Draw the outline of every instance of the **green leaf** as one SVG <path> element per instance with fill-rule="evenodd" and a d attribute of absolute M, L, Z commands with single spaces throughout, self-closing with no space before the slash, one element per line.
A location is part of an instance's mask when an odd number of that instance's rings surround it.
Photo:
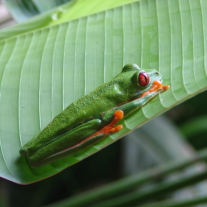
<path fill-rule="evenodd" d="M 188 121 L 182 125 L 181 125 L 180 129 L 181 131 L 186 137 L 195 136 L 200 133 L 205 132 L 207 131 L 206 125 L 207 121 L 207 116 L 205 115 L 201 116 L 199 116 L 196 118 Z"/>
<path fill-rule="evenodd" d="M 32 17 L 32 16 L 36 15 L 40 13 L 37 8 L 33 1 L 29 1 L 21 0 L 18 1 L 14 0 L 6 0 L 5 3 L 7 7 L 10 11 L 10 12 L 15 20 L 18 22 L 20 22 Z"/>
<path fill-rule="evenodd" d="M 5 1 L 5 3 L 6 5 L 13 17 L 17 22 L 21 22 L 27 20 L 27 19 L 32 17 L 49 10 L 54 8 L 66 2 L 70 2 L 75 1 L 77 0 L 53 0 L 47 1 L 35 0 L 31 1 L 25 0 L 17 0 L 19 1 L 13 0 L 9 0 Z"/>
<path fill-rule="evenodd" d="M 199 1 L 189 0 L 182 1 L 150 0 L 135 1 L 131 2 L 126 0 L 112 2 L 108 1 L 78 0 L 68 11 L 64 10 L 64 15 L 59 15 L 57 20 L 51 17 L 51 22 L 42 26 L 38 18 L 15 26 L 0 32 L 0 78 L 1 82 L 0 89 L 0 144 L 1 148 L 0 161 L 0 176 L 12 181 L 24 184 L 37 181 L 57 173 L 67 167 L 83 159 L 115 141 L 127 133 L 175 105 L 189 98 L 206 89 L 207 85 L 206 76 L 206 41 L 207 2 L 203 0 Z M 104 139 L 86 150 L 47 166 L 35 169 L 30 169 L 26 162 L 19 154 L 19 149 L 42 129 L 59 113 L 71 103 L 94 89 L 103 83 L 110 80 L 120 72 L 123 66 L 128 63 L 136 63 L 144 69 L 153 68 L 159 70 L 163 77 L 163 83 L 171 85 L 171 89 L 161 94 L 144 107 L 123 121 L 124 129 L 117 133 Z M 32 21 L 37 25 L 31 29 L 30 25 Z M 52 15 L 46 14 L 45 19 Z"/>

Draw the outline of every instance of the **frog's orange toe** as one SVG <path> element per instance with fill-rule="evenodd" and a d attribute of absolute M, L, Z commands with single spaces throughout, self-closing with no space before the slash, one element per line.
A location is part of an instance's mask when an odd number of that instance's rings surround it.
<path fill-rule="evenodd" d="M 165 91 L 169 89 L 171 87 L 169 85 L 165 85 L 163 86 L 161 82 L 157 80 L 155 80 L 152 85 L 150 89 L 142 94 L 140 97 L 143 97 L 153 92 L 155 92 L 159 90 Z"/>
<path fill-rule="evenodd" d="M 170 87 L 170 85 L 165 85 L 161 87 L 163 88 L 162 89 L 165 91 L 169 89 Z"/>
<path fill-rule="evenodd" d="M 118 110 L 114 112 L 114 118 L 117 117 L 118 121 L 122 119 L 123 119 L 124 115 L 124 112 L 122 110 Z"/>

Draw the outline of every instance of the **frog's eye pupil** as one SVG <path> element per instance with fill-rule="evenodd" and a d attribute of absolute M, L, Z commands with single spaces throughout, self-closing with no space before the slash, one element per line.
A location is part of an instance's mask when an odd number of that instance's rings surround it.
<path fill-rule="evenodd" d="M 147 73 L 145 72 L 140 72 L 138 76 L 138 82 L 140 86 L 147 86 L 149 84 L 150 80 L 150 79 Z"/>

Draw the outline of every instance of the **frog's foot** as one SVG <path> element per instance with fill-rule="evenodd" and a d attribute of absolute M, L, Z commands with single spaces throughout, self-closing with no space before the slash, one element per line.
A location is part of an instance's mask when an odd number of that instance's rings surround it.
<path fill-rule="evenodd" d="M 104 136 L 105 137 L 111 134 L 115 133 L 119 131 L 123 128 L 123 125 L 117 125 L 116 127 L 117 122 L 124 118 L 124 112 L 122 110 L 118 110 L 114 112 L 114 116 L 111 122 L 100 130 L 96 132 L 87 138 L 88 139 L 92 138 L 90 137 L 95 137 L 99 135 L 103 134 Z"/>
<path fill-rule="evenodd" d="M 147 91 L 143 93 L 140 97 L 143 97 L 153 92 L 160 91 L 165 91 L 169 89 L 171 87 L 169 85 L 165 85 L 163 86 L 161 82 L 156 80 L 153 82 L 153 83 L 151 88 Z"/>

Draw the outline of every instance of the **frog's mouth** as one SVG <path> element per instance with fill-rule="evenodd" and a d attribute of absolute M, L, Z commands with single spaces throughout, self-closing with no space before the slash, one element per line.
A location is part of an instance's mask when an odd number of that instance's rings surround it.
<path fill-rule="evenodd" d="M 139 98 L 143 97 L 153 92 L 155 92 L 160 91 L 160 92 L 168 90 L 170 87 L 170 85 L 165 85 L 163 86 L 161 82 L 157 80 L 155 80 L 152 84 L 151 88 L 142 94 L 141 93 L 141 97 L 140 95 Z"/>

